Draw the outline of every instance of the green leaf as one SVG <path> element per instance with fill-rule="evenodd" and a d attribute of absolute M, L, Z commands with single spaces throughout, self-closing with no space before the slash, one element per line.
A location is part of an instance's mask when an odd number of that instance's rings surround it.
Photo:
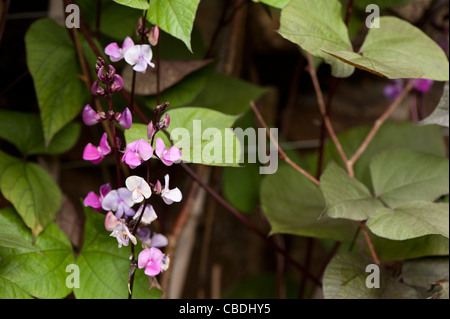
<path fill-rule="evenodd" d="M 449 77 L 449 65 L 448 60 L 444 52 L 435 41 L 430 38 L 422 31 L 408 22 L 395 17 L 383 17 L 379 18 L 380 28 L 371 28 L 360 51 L 361 55 L 347 49 L 341 50 L 335 50 L 324 47 L 323 51 L 344 62 L 356 67 L 378 75 L 392 79 L 403 78 L 421 78 L 442 81 L 448 81 Z"/>
<path fill-rule="evenodd" d="M 184 42 L 188 49 L 191 51 L 191 34 L 196 13 L 200 0 L 152 0 L 147 14 L 147 20 L 153 24 L 158 25 L 159 28 Z"/>
<path fill-rule="evenodd" d="M 381 8 L 387 8 L 398 7 L 406 5 L 413 2 L 418 2 L 423 1 L 425 0 L 357 0 L 359 1 L 355 1 L 355 6 L 364 11 L 369 4 L 373 4 L 377 5 Z"/>
<path fill-rule="evenodd" d="M 287 5 L 291 0 L 253 0 L 253 2 L 259 3 L 263 3 L 270 6 L 280 9 L 281 9 Z"/>
<path fill-rule="evenodd" d="M 324 210 L 325 206 L 325 202 L 320 190 L 315 184 L 289 166 L 283 164 L 275 174 L 269 175 L 265 177 L 261 185 L 260 197 L 262 209 L 271 226 L 271 234 L 279 233 L 320 238 L 327 238 L 342 241 L 351 241 L 356 231 L 356 225 L 349 221 L 333 219 L 327 216 L 320 217 Z"/>
<path fill-rule="evenodd" d="M 0 171 L 0 188 L 5 198 L 11 202 L 28 227 L 31 228 L 34 235 L 38 235 L 41 231 L 53 221 L 61 206 L 62 200 L 62 195 L 58 186 L 50 175 L 41 167 L 33 163 L 25 163 L 0 151 L 0 163 L 5 162 Z"/>
<path fill-rule="evenodd" d="M 384 207 L 382 203 L 373 197 L 368 189 L 360 182 L 356 179 L 351 177 L 341 168 L 333 162 L 329 163 L 320 180 L 320 186 L 327 204 L 327 215 L 333 218 L 342 218 L 360 221 L 366 219 L 375 213 L 379 209 Z"/>
<path fill-rule="evenodd" d="M 332 74 L 337 77 L 349 77 L 354 71 L 354 67 L 342 62 L 325 52 L 335 52 L 352 50 L 352 45 L 350 41 L 347 28 L 341 16 L 341 4 L 336 0 L 318 0 L 314 1 L 306 0 L 291 0 L 283 9 L 281 13 L 281 25 L 278 32 L 286 39 L 298 45 L 312 55 L 324 59 L 332 68 Z"/>
<path fill-rule="evenodd" d="M 430 125 L 435 124 L 449 128 L 449 82 L 447 81 L 444 88 L 444 92 L 442 97 L 438 105 L 431 115 L 425 119 L 420 122 L 419 121 L 419 125 Z"/>
<path fill-rule="evenodd" d="M 431 295 L 426 290 L 419 287 L 412 287 L 403 283 L 393 269 L 379 267 L 379 288 L 369 288 L 366 283 L 374 281 L 373 277 L 377 276 L 376 272 L 372 269 L 366 267 L 373 262 L 356 253 L 338 253 L 328 265 L 325 271 L 323 281 L 323 290 L 325 299 L 423 299 Z"/>
<path fill-rule="evenodd" d="M 212 65 L 209 65 L 187 76 L 183 80 L 171 87 L 167 89 L 161 93 L 161 101 L 169 101 L 171 108 L 176 107 L 183 106 L 189 104 L 204 88 L 207 81 L 212 70 Z M 157 101 L 156 96 L 152 96 L 145 99 L 146 105 L 152 109 L 157 105 Z"/>
<path fill-rule="evenodd" d="M 402 278 L 405 283 L 412 286 L 420 287 L 424 289 L 429 290 L 435 285 L 440 282 L 449 282 L 449 257 L 439 257 L 437 258 L 430 258 L 415 260 L 407 261 L 403 264 L 402 271 Z"/>
<path fill-rule="evenodd" d="M 240 147 L 240 143 L 233 131 L 232 127 L 237 118 L 236 116 L 228 115 L 204 108 L 188 107 L 174 109 L 167 112 L 170 116 L 171 121 L 167 132 L 171 137 L 170 142 L 164 132 L 159 132 L 156 136 L 162 138 L 168 148 L 169 144 L 174 144 L 182 150 L 182 161 L 201 164 L 217 166 L 239 166 L 241 154 Z M 125 132 L 125 136 L 127 144 L 139 139 L 147 139 L 147 126 L 142 124 L 133 124 L 131 128 Z"/>
<path fill-rule="evenodd" d="M 259 188 L 262 178 L 259 172 L 259 166 L 252 164 L 246 164 L 245 167 L 235 168 L 226 167 L 223 171 L 222 182 L 223 193 L 228 202 L 238 210 L 243 213 L 249 213 L 254 211 L 257 207 L 259 203 Z"/>
<path fill-rule="evenodd" d="M 227 114 L 234 115 L 238 115 L 246 112 L 250 107 L 249 101 L 256 100 L 267 91 L 266 90 L 244 81 L 233 77 L 218 73 L 213 73 L 207 80 L 204 89 L 189 103 L 192 105 L 204 107 Z"/>
<path fill-rule="evenodd" d="M 12 207 L 8 207 L 0 210 L 0 246 L 12 248 L 16 248 L 28 250 L 35 252 L 39 252 L 38 251 L 31 241 L 27 240 L 24 236 L 17 231 L 17 225 L 13 223 L 9 220 L 1 217 L 3 214 L 8 215 L 15 211 Z"/>
<path fill-rule="evenodd" d="M 445 203 L 432 203 L 419 201 L 405 204 L 394 209 L 386 208 L 379 209 L 375 214 L 371 216 L 367 222 L 367 226 L 372 232 L 378 236 L 394 240 L 404 240 L 432 234 L 438 234 L 449 238 L 449 204 Z"/>
<path fill-rule="evenodd" d="M 66 267 L 74 262 L 74 256 L 70 242 L 61 230 L 53 223 L 46 228 L 44 232 L 37 237 L 34 247 L 42 253 L 30 251 L 29 249 L 9 248 L 0 247 L 0 298 L 30 298 L 30 296 L 37 298 L 48 299 L 62 298 L 68 295 L 72 290 L 66 286 L 66 279 L 69 273 L 66 273 Z M 14 227 L 17 234 L 23 237 L 24 241 L 31 242 L 33 236 L 14 211 L 14 209 L 3 209 L 0 213 L 0 224 L 6 224 Z"/>
<path fill-rule="evenodd" d="M 444 195 L 449 193 L 449 164 L 448 159 L 428 154 L 414 152 L 407 150 L 389 150 L 381 153 L 375 157 L 370 165 L 370 169 L 374 188 L 376 196 L 390 207 L 396 207 L 414 201 L 433 201 Z"/>
<path fill-rule="evenodd" d="M 442 136 L 442 128 L 434 126 L 417 126 L 411 123 L 395 122 L 386 122 L 379 130 L 365 151 L 355 164 L 354 169 L 356 178 L 368 187 L 372 187 L 369 165 L 373 157 L 382 151 L 400 148 L 418 152 L 427 153 L 442 157 L 446 157 L 446 145 Z M 337 136 L 338 137 L 346 154 L 354 154 L 365 138 L 370 130 L 369 126 L 362 126 L 347 131 Z M 328 142 L 325 148 L 325 163 L 332 160 L 339 164 L 340 166 L 345 167 L 335 147 L 334 143 Z"/>
<path fill-rule="evenodd" d="M 371 238 L 377 253 L 380 259 L 391 260 L 402 260 L 425 257 L 428 256 L 447 256 L 449 253 L 449 240 L 441 235 L 429 235 L 401 241 L 395 240 L 391 240 L 373 235 L 372 233 Z"/>
<path fill-rule="evenodd" d="M 325 299 L 380 299 L 382 293 L 381 289 L 369 289 L 366 285 L 366 280 L 369 273 L 366 273 L 366 267 L 373 262 L 371 262 L 354 253 L 338 253 L 331 261 L 328 265 L 324 273 L 323 282 L 323 291 Z M 384 282 L 382 282 L 380 277 L 380 287 L 384 287 Z"/>
<path fill-rule="evenodd" d="M 146 10 L 148 10 L 149 9 L 149 5 L 147 1 L 145 0 L 112 0 L 115 2 L 122 5 L 137 9 Z"/>
<path fill-rule="evenodd" d="M 137 21 L 142 15 L 141 11 L 119 5 L 113 2 L 109 2 L 105 3 L 102 3 L 100 25 L 100 29 L 102 33 L 114 39 L 118 40 L 118 44 L 121 48 L 123 42 L 126 37 L 132 35 L 135 31 Z M 143 6 L 148 6 L 147 1 L 143 0 Z M 94 16 L 93 23 L 93 27 L 96 20 Z M 147 8 L 140 8 L 144 10 Z M 93 10 L 95 13 L 96 9 Z"/>
<path fill-rule="evenodd" d="M 42 154 L 57 154 L 66 152 L 74 146 L 77 141 L 81 131 L 81 125 L 78 123 L 70 123 L 55 135 L 47 149 L 45 146 L 44 137 L 42 132 L 42 125 L 39 116 L 35 114 L 12 111 L 4 110 L 0 110 L 0 137 L 15 145 L 20 152 L 25 155 Z"/>
<path fill-rule="evenodd" d="M 74 288 L 74 293 L 77 299 L 124 299 L 128 298 L 128 276 L 130 268 L 130 262 L 129 258 L 130 251 L 129 247 L 118 248 L 117 240 L 104 228 L 104 220 L 105 217 L 88 207 L 84 209 L 86 217 L 84 240 L 82 250 L 76 261 L 80 271 L 80 288 Z M 133 289 L 133 299 L 159 299 L 161 295 L 159 290 L 155 288 L 149 291 L 149 281 L 144 274 L 142 269 L 136 269 L 135 278 Z M 135 252 L 137 257 L 140 250 L 136 248 Z"/>
<path fill-rule="evenodd" d="M 44 134 L 44 139 L 47 146 L 53 137 L 58 132 L 76 116 L 82 108 L 87 97 L 87 91 L 83 83 L 78 76 L 81 72 L 78 63 L 76 52 L 72 44 L 69 34 L 66 29 L 56 24 L 53 20 L 47 19 L 42 19 L 33 23 L 27 32 L 25 39 L 28 67 L 32 75 L 41 113 L 41 118 Z"/>

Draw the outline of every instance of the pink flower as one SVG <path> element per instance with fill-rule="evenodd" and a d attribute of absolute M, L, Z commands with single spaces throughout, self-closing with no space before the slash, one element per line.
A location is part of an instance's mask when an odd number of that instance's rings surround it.
<path fill-rule="evenodd" d="M 144 273 L 148 276 L 153 277 L 157 275 L 163 271 L 164 261 L 164 255 L 158 248 L 153 247 L 146 249 L 142 250 L 138 257 L 138 266 L 140 269 L 145 268 Z"/>
<path fill-rule="evenodd" d="M 107 135 L 108 134 L 104 133 L 101 139 L 100 144 L 98 147 L 95 146 L 90 143 L 86 145 L 86 146 L 83 153 L 83 159 L 91 161 L 93 164 L 97 164 L 101 162 L 105 156 L 109 154 L 111 151 L 111 149 L 108 143 L 107 139 Z"/>
<path fill-rule="evenodd" d="M 157 25 L 155 25 L 150 31 L 148 35 L 148 38 L 149 42 L 152 46 L 156 46 L 158 43 L 159 35 L 160 31 Z"/>
<path fill-rule="evenodd" d="M 132 68 L 137 72 L 145 73 L 148 65 L 153 68 L 156 66 L 151 62 L 152 56 L 152 51 L 150 45 L 136 45 L 129 49 L 128 49 L 124 56 L 126 62 L 131 65 L 135 67 Z"/>
<path fill-rule="evenodd" d="M 121 60 L 124 56 L 127 51 L 134 46 L 134 42 L 131 38 L 127 36 L 124 41 L 121 49 L 118 45 L 117 43 L 112 43 L 108 45 L 105 49 L 105 54 L 107 54 L 112 62 L 116 62 Z"/>
<path fill-rule="evenodd" d="M 122 162 L 124 162 L 129 165 L 131 169 L 135 168 L 151 158 L 153 154 L 153 150 L 150 144 L 144 139 L 140 139 L 127 145 L 125 154 L 122 158 Z"/>
<path fill-rule="evenodd" d="M 392 81 L 392 84 L 387 85 L 384 89 L 384 95 L 389 99 L 394 100 L 402 93 L 404 84 L 403 81 L 404 80 L 398 79 Z"/>
<path fill-rule="evenodd" d="M 169 176 L 167 173 L 165 176 L 165 186 L 163 190 L 162 188 L 161 195 L 161 196 L 164 202 L 168 205 L 170 205 L 174 202 L 180 202 L 182 199 L 182 195 L 181 191 L 177 188 L 175 188 L 171 190 L 169 188 Z"/>
<path fill-rule="evenodd" d="M 168 245 L 168 240 L 166 236 L 157 233 L 152 236 L 150 230 L 147 228 L 138 228 L 137 232 L 137 236 L 141 241 L 143 249 L 144 248 L 148 248 L 153 247 L 160 248 L 164 247 Z"/>
<path fill-rule="evenodd" d="M 88 126 L 92 126 L 100 122 L 101 120 L 100 116 L 99 116 L 98 112 L 93 109 L 92 108 L 88 103 L 84 108 L 82 114 L 83 122 Z"/>
<path fill-rule="evenodd" d="M 110 184 L 108 183 L 109 184 L 105 184 L 100 187 L 100 196 L 93 192 L 89 192 L 88 194 L 84 200 L 84 206 L 89 207 L 91 207 L 97 211 L 100 212 L 102 208 L 102 202 L 104 198 L 112 189 Z"/>
<path fill-rule="evenodd" d="M 423 79 L 415 79 L 413 83 L 414 88 L 418 91 L 424 93 L 428 92 L 430 90 L 433 83 L 433 80 Z"/>
<path fill-rule="evenodd" d="M 111 212 L 113 211 L 109 211 L 106 215 L 104 225 L 105 223 L 105 229 L 109 231 L 113 231 L 119 222 L 119 219 Z"/>
<path fill-rule="evenodd" d="M 128 107 L 116 118 L 119 123 L 123 128 L 128 129 L 131 127 L 132 123 L 132 114 Z"/>
<path fill-rule="evenodd" d="M 167 149 L 162 139 L 161 138 L 157 138 L 156 142 L 155 153 L 166 166 L 170 166 L 176 161 L 180 159 L 182 155 L 181 152 L 177 147 L 173 146 L 171 148 Z"/>
<path fill-rule="evenodd" d="M 123 80 L 121 76 L 117 74 L 115 74 L 113 78 L 113 81 L 111 85 L 110 86 L 110 92 L 113 93 L 114 93 L 121 90 L 123 88 L 124 84 Z"/>

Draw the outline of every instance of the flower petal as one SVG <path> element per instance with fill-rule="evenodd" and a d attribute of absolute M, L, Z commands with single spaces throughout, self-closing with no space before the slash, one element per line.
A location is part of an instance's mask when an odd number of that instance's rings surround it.
<path fill-rule="evenodd" d="M 87 196 L 85 198 L 83 204 L 87 207 L 91 207 L 96 210 L 99 211 L 101 211 L 102 205 L 100 200 L 100 196 L 99 196 L 93 192 L 89 192 Z"/>
<path fill-rule="evenodd" d="M 163 154 L 166 149 L 165 145 L 162 139 L 158 137 L 156 140 L 155 152 L 158 157 L 161 158 Z"/>
<path fill-rule="evenodd" d="M 132 123 L 132 114 L 128 107 L 126 108 L 119 118 L 119 123 L 123 128 L 128 129 L 131 127 Z"/>
<path fill-rule="evenodd" d="M 101 152 L 102 157 L 106 156 L 107 155 L 111 152 L 111 149 L 108 142 L 107 138 L 107 134 L 105 131 L 102 136 L 99 147 Z"/>
<path fill-rule="evenodd" d="M 104 222 L 106 230 L 111 231 L 113 231 L 119 222 L 119 221 L 112 212 L 113 211 L 109 211 L 106 216 L 105 218 L 105 222 Z"/>
<path fill-rule="evenodd" d="M 103 158 L 100 152 L 97 147 L 90 143 L 88 143 L 85 148 L 83 152 L 83 158 L 84 160 L 95 161 Z"/>
<path fill-rule="evenodd" d="M 173 146 L 167 150 L 166 154 L 163 155 L 164 160 L 172 162 L 179 161 L 177 160 L 181 159 L 182 155 L 181 151 L 175 146 Z"/>
<path fill-rule="evenodd" d="M 82 116 L 83 122 L 86 124 L 84 125 L 91 126 L 97 124 L 100 120 L 100 118 L 97 112 L 88 104 L 83 108 Z"/>
<path fill-rule="evenodd" d="M 151 241 L 151 246 L 154 247 L 161 248 L 159 247 L 164 247 L 168 245 L 168 241 L 167 237 L 161 234 L 156 234 L 152 236 Z"/>
<path fill-rule="evenodd" d="M 141 268 L 139 269 L 146 267 L 150 260 L 151 256 L 151 254 L 150 249 L 145 249 L 141 251 L 138 257 L 138 268 Z"/>
<path fill-rule="evenodd" d="M 107 211 L 111 211 L 109 210 L 115 211 L 117 210 L 118 204 L 120 198 L 118 193 L 117 190 L 112 190 L 112 191 L 108 193 L 102 201 L 102 208 Z"/>
<path fill-rule="evenodd" d="M 170 205 L 174 202 L 180 202 L 182 199 L 182 195 L 181 191 L 177 188 L 164 192 L 163 191 L 162 197 L 165 203 L 169 205 Z"/>
<path fill-rule="evenodd" d="M 135 65 L 138 61 L 140 58 L 141 50 L 139 45 L 135 45 L 127 50 L 124 56 L 126 62 L 131 65 Z"/>
<path fill-rule="evenodd" d="M 105 54 L 107 54 L 112 62 L 116 62 L 122 59 L 123 57 L 123 53 L 121 49 L 119 47 L 117 43 L 112 43 L 105 47 Z"/>

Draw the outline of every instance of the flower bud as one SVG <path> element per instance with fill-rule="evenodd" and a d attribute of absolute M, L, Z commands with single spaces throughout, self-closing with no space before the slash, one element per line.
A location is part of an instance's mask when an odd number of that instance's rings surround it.
<path fill-rule="evenodd" d="M 149 125 L 148 123 L 147 132 L 147 136 L 149 140 L 151 140 L 156 132 L 155 129 L 153 122 L 154 121 L 150 121 Z"/>
<path fill-rule="evenodd" d="M 159 105 L 155 107 L 154 112 L 157 113 L 161 113 L 165 111 L 169 105 L 169 102 L 165 102 L 164 104 Z"/>
<path fill-rule="evenodd" d="M 100 122 L 102 120 L 101 119 L 98 113 L 88 104 L 84 107 L 82 114 L 82 118 L 84 123 L 88 126 L 92 126 Z"/>
<path fill-rule="evenodd" d="M 106 94 L 105 89 L 100 86 L 98 81 L 95 81 L 92 86 L 91 88 L 91 92 L 93 95 L 104 96 Z"/>
<path fill-rule="evenodd" d="M 110 92 L 113 93 L 114 93 L 121 90 L 123 88 L 124 84 L 122 77 L 119 75 L 115 74 L 113 78 L 114 79 L 112 84 L 110 86 Z"/>
<path fill-rule="evenodd" d="M 132 114 L 128 107 L 126 108 L 123 113 L 119 114 L 119 115 L 117 118 L 117 120 L 122 127 L 126 129 L 128 129 L 131 127 L 132 123 Z"/>
<path fill-rule="evenodd" d="M 104 67 L 100 67 L 97 74 L 99 81 L 106 84 L 111 82 L 115 77 L 116 74 L 115 69 L 112 65 L 108 65 L 108 69 L 105 73 L 105 69 Z"/>
<path fill-rule="evenodd" d="M 154 188 L 155 195 L 156 194 L 161 194 L 162 190 L 162 185 L 160 181 L 158 179 Z"/>
<path fill-rule="evenodd" d="M 159 29 L 157 25 L 156 25 L 147 33 L 147 37 L 149 42 L 152 46 L 156 46 L 158 44 L 159 36 Z"/>
<path fill-rule="evenodd" d="M 98 57 L 95 68 L 96 70 L 96 72 L 98 72 L 100 68 L 104 67 L 106 64 L 103 58 L 99 57 Z"/>

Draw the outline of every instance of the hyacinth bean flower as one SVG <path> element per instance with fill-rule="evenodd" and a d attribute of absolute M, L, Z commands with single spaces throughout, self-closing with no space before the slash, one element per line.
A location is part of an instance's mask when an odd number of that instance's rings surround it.
<path fill-rule="evenodd" d="M 132 39 L 131 38 L 127 36 L 124 41 L 122 47 L 120 48 L 117 43 L 112 43 L 105 47 L 105 54 L 107 54 L 112 62 L 116 62 L 119 61 L 124 58 L 125 53 L 131 48 L 134 47 L 134 43 Z"/>
<path fill-rule="evenodd" d="M 131 176 L 126 179 L 125 183 L 128 190 L 132 192 L 132 199 L 134 203 L 141 203 L 144 199 L 144 198 L 148 199 L 151 195 L 152 194 L 151 189 L 147 182 L 142 178 L 138 176 Z"/>
<path fill-rule="evenodd" d="M 141 205 L 136 213 L 133 217 L 133 219 L 137 221 L 142 213 L 143 210 L 143 215 L 141 219 L 140 223 L 144 225 L 150 225 L 153 221 L 157 219 L 157 216 L 155 211 L 152 205 L 147 204 L 145 207 L 145 211 L 143 205 Z"/>
<path fill-rule="evenodd" d="M 177 188 L 171 189 L 169 189 L 169 176 L 167 173 L 165 176 L 165 185 L 161 192 L 161 196 L 164 202 L 168 205 L 172 204 L 174 202 L 180 202 L 182 199 L 182 195 L 181 191 Z"/>
<path fill-rule="evenodd" d="M 112 232 L 110 236 L 114 237 L 117 239 L 118 243 L 118 247 L 121 248 L 123 244 L 124 246 L 128 246 L 130 238 L 132 242 L 135 246 L 137 244 L 137 240 L 135 236 L 131 234 L 131 233 L 128 228 L 123 219 L 120 220 L 118 220 L 118 222 Z"/>
<path fill-rule="evenodd" d="M 83 109 L 82 116 L 83 122 L 88 126 L 92 126 L 98 123 L 102 120 L 100 116 L 97 111 L 95 111 L 88 103 Z"/>
<path fill-rule="evenodd" d="M 95 146 L 90 143 L 86 145 L 86 146 L 83 153 L 83 159 L 91 161 L 93 164 L 97 164 L 101 162 L 105 156 L 109 154 L 111 151 L 111 149 L 108 143 L 107 139 L 107 135 L 108 134 L 104 133 L 101 139 L 100 144 L 98 147 Z"/>
<path fill-rule="evenodd" d="M 180 150 L 175 146 L 170 147 L 172 148 L 167 149 L 162 139 L 161 138 L 157 138 L 156 142 L 155 151 L 156 154 L 159 158 L 166 166 L 170 166 L 176 161 L 180 159 L 181 159 L 182 154 Z"/>
<path fill-rule="evenodd" d="M 105 223 L 104 221 L 105 229 L 108 231 L 113 231 L 119 222 L 119 220 L 114 214 L 112 211 L 110 211 L 106 214 L 105 219 Z"/>
<path fill-rule="evenodd" d="M 123 187 L 116 190 L 110 191 L 105 197 L 102 202 L 102 208 L 107 211 L 114 211 L 116 218 L 121 219 L 124 215 L 129 216 L 133 216 L 135 213 L 133 209 L 131 208 L 134 204 L 132 197 L 132 193 L 127 188 Z"/>
<path fill-rule="evenodd" d="M 110 184 L 108 183 L 109 184 L 105 184 L 100 187 L 100 196 L 93 192 L 89 192 L 84 200 L 84 206 L 88 207 L 92 207 L 94 209 L 99 212 L 102 210 L 102 202 L 104 198 L 112 189 Z"/>
<path fill-rule="evenodd" d="M 136 45 L 126 51 L 124 55 L 125 61 L 132 66 L 134 71 L 138 72 L 145 73 L 148 65 L 154 69 L 155 64 L 151 62 L 153 56 L 152 51 L 150 45 Z"/>
<path fill-rule="evenodd" d="M 118 115 L 116 119 L 121 126 L 125 129 L 129 129 L 131 127 L 132 123 L 132 114 L 128 107 L 123 112 Z"/>
<path fill-rule="evenodd" d="M 157 247 L 152 247 L 147 249 L 142 250 L 138 257 L 138 266 L 140 269 L 145 268 L 144 273 L 148 276 L 153 277 L 157 275 L 163 271 L 163 267 L 167 269 L 166 267 L 167 261 L 164 260 L 164 255 Z"/>
<path fill-rule="evenodd" d="M 384 93 L 385 97 L 389 99 L 394 100 L 402 93 L 403 89 L 403 80 L 399 79 L 394 79 L 391 84 L 387 85 L 384 89 Z"/>
<path fill-rule="evenodd" d="M 145 139 L 140 139 L 127 145 L 125 154 L 122 158 L 122 162 L 124 162 L 129 165 L 130 168 L 133 169 L 137 167 L 143 163 L 151 158 L 153 154 L 153 150 L 151 146 Z"/>
<path fill-rule="evenodd" d="M 151 237 L 151 233 L 150 229 L 146 228 L 138 228 L 137 233 L 138 238 L 141 240 L 143 248 L 148 248 L 153 247 L 160 248 L 164 247 L 168 245 L 168 240 L 166 236 L 157 233 L 152 236 Z"/>
<path fill-rule="evenodd" d="M 414 88 L 418 91 L 422 93 L 426 93 L 429 92 L 434 81 L 433 80 L 425 79 L 415 79 L 413 83 Z"/>
<path fill-rule="evenodd" d="M 158 26 L 156 24 L 150 31 L 147 36 L 148 38 L 149 43 L 153 46 L 155 46 L 158 44 L 159 36 L 160 31 Z"/>

